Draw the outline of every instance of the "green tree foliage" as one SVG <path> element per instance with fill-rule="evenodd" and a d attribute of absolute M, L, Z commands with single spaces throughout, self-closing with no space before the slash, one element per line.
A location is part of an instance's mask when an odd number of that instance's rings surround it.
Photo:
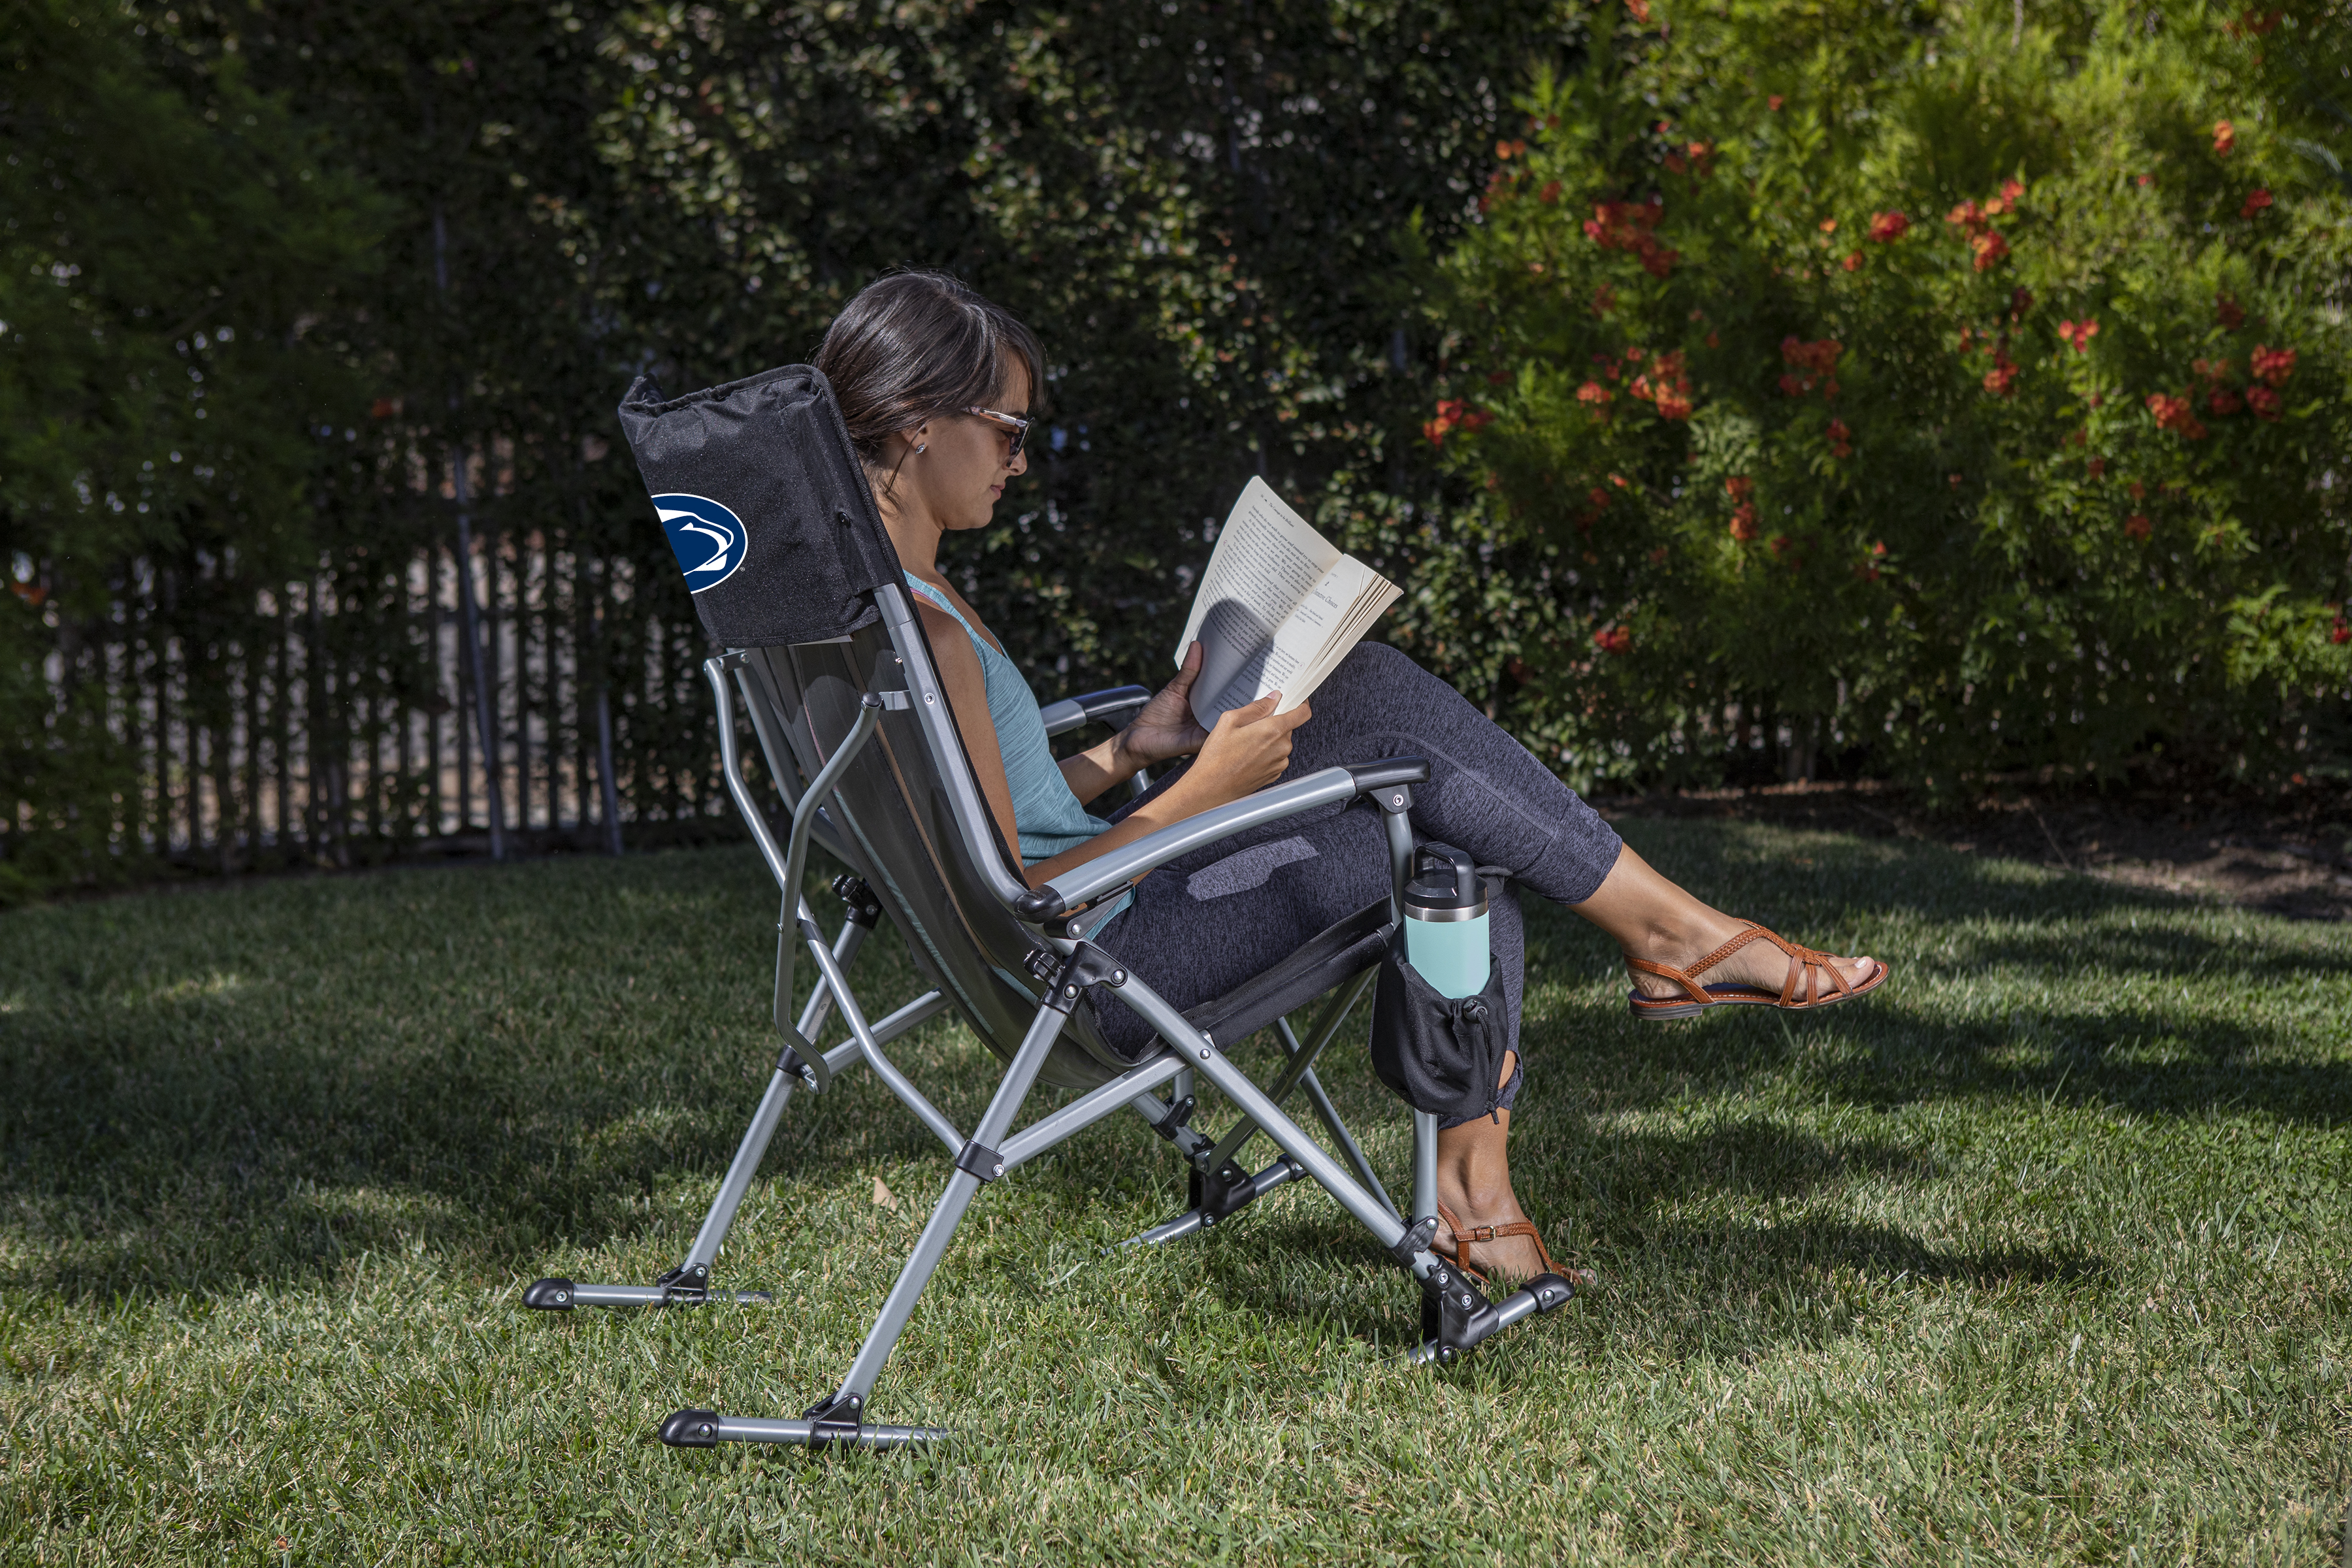
<path fill-rule="evenodd" d="M 323 327 L 341 308 L 337 292 L 360 279 L 380 208 L 273 100 L 253 90 L 233 60 L 185 92 L 152 66 L 131 17 L 65 0 L 7 0 L 0 5 L 0 569 L 11 592 L 0 599 L 0 797 L 26 815 L 38 854 L 0 864 L 0 892 L 113 866 L 137 837 L 124 803 L 137 795 L 128 716 L 96 651 L 127 573 L 168 576 L 194 677 L 190 700 L 216 708 L 227 696 L 203 674 L 219 644 L 251 620 L 256 595 L 304 570 L 312 486 L 351 414 L 350 347 Z"/>
<path fill-rule="evenodd" d="M 1447 384 L 1424 436 L 1486 495 L 1487 528 L 1509 561 L 1511 713 L 1588 775 L 1700 777 L 1772 736 L 1791 775 L 1824 756 L 1946 786 L 2018 766 L 2110 773 L 2152 755 L 2258 776 L 2311 765 L 2310 726 L 2339 714 L 2347 677 L 2347 289 L 2352 193 L 2340 173 L 2352 14 L 2332 0 L 2230 16 L 2200 5 L 1769 5 L 1737 0 L 1631 0 L 1593 10 L 1587 61 L 1533 85 L 1525 132 L 1497 145 L 1483 225 L 1442 264 Z"/>

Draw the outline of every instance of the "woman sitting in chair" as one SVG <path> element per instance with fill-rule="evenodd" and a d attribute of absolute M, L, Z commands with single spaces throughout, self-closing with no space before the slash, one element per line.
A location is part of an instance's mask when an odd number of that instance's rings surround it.
<path fill-rule="evenodd" d="M 1885 980 L 1885 964 L 1813 952 L 1709 907 L 1650 868 L 1575 793 L 1448 686 L 1388 646 L 1360 644 L 1305 705 L 1277 714 L 1278 693 L 1224 715 L 1204 733 L 1187 702 L 1202 650 L 1188 648 L 1180 673 L 1113 739 L 1056 763 L 1032 693 L 1014 662 L 937 565 L 944 535 L 988 528 L 1009 479 L 1026 469 L 1024 441 L 1043 354 L 1026 327 L 955 279 L 919 271 L 884 278 L 860 293 L 832 325 L 818 353 L 908 581 L 992 817 L 1034 887 L 1110 849 L 1296 775 L 1402 754 L 1427 758 L 1432 772 L 1410 815 L 1417 833 L 1508 870 L 1512 883 L 1491 905 L 1490 943 L 1502 975 L 1514 1049 L 1506 1057 L 1500 1112 L 1445 1126 L 1439 1135 L 1440 1250 L 1469 1270 L 1523 1278 L 1557 1269 L 1513 1192 L 1507 1156 L 1509 1114 L 1521 1078 L 1516 1048 L 1524 946 L 1517 886 L 1568 906 L 1619 942 L 1632 974 L 1633 1014 L 1658 1021 L 1738 1004 L 1810 1009 L 1863 995 Z M 1377 813 L 1334 808 L 1291 818 L 1150 875 L 1095 937 L 1179 1010 L 1226 993 L 1324 929 L 1389 893 L 1390 859 Z M 1085 810 L 1145 767 L 1192 758 L 1107 820 Z M 1138 1049 L 1150 1030 L 1124 1007 L 1097 1011 L 1113 1043 Z"/>

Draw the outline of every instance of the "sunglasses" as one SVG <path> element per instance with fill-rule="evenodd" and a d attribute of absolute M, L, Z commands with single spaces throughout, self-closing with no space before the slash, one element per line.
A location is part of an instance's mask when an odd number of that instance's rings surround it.
<path fill-rule="evenodd" d="M 992 422 L 1006 434 L 1009 441 L 1006 456 L 1007 462 L 1022 453 L 1031 420 L 1002 412 L 974 405 L 964 409 L 966 414 Z"/>

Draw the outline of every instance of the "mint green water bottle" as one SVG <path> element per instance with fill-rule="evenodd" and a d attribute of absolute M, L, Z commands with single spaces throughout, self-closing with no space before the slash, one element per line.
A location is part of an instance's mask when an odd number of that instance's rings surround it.
<path fill-rule="evenodd" d="M 1405 959 L 1433 989 L 1452 1000 L 1483 992 L 1489 977 L 1488 902 L 1473 858 L 1442 844 L 1416 847 L 1412 873 L 1403 892 Z"/>

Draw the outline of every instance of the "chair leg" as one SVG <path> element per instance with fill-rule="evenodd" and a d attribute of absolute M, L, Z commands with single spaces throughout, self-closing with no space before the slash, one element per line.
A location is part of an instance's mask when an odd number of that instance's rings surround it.
<path fill-rule="evenodd" d="M 693 1305 L 714 1301 L 752 1305 L 772 1304 L 772 1297 L 765 1291 L 714 1291 L 709 1287 L 711 1270 L 790 1099 L 803 1079 L 779 1067 L 772 1075 L 686 1258 L 646 1286 L 581 1283 L 559 1277 L 542 1278 L 525 1289 L 521 1302 L 534 1310 L 562 1311 L 576 1308 Z M 874 1026 L 874 1033 L 886 1039 L 914 1026 L 947 1006 L 945 996 L 933 991 Z M 835 1003 L 833 979 L 817 985 L 798 1020 L 801 1037 L 813 1039 Z M 854 961 L 870 927 L 853 921 L 845 924 L 831 951 L 841 986 L 846 990 L 845 967 Z M 827 1076 L 844 1071 L 862 1058 L 855 1040 L 824 1054 Z"/>
<path fill-rule="evenodd" d="M 840 1387 L 797 1419 L 745 1421 L 698 1409 L 680 1410 L 661 1426 L 662 1441 L 677 1447 L 712 1447 L 726 1441 L 886 1447 L 947 1436 L 941 1429 L 870 1426 L 861 1419 L 875 1384 L 977 1192 L 1006 1169 L 999 1150 L 1068 1016 L 1050 1001 L 1040 1009 L 972 1137 L 962 1146 L 950 1178 Z"/>
<path fill-rule="evenodd" d="M 1130 979 L 1118 998 L 1143 1016 L 1171 1046 L 1191 1051 L 1197 1069 L 1261 1127 L 1286 1155 L 1307 1170 L 1420 1283 L 1424 1298 L 1424 1332 L 1413 1360 L 1449 1363 L 1495 1333 L 1531 1315 L 1558 1310 L 1574 1296 L 1574 1285 L 1555 1274 L 1540 1275 L 1500 1303 L 1490 1302 L 1473 1282 L 1429 1247 L 1436 1223 L 1433 1211 L 1407 1225 L 1392 1215 L 1279 1109 L 1244 1073 L 1197 1034 L 1172 1007 L 1137 979 Z M 1434 1117 L 1416 1121 L 1416 1197 L 1425 1191 L 1433 1212 L 1435 1174 Z"/>

